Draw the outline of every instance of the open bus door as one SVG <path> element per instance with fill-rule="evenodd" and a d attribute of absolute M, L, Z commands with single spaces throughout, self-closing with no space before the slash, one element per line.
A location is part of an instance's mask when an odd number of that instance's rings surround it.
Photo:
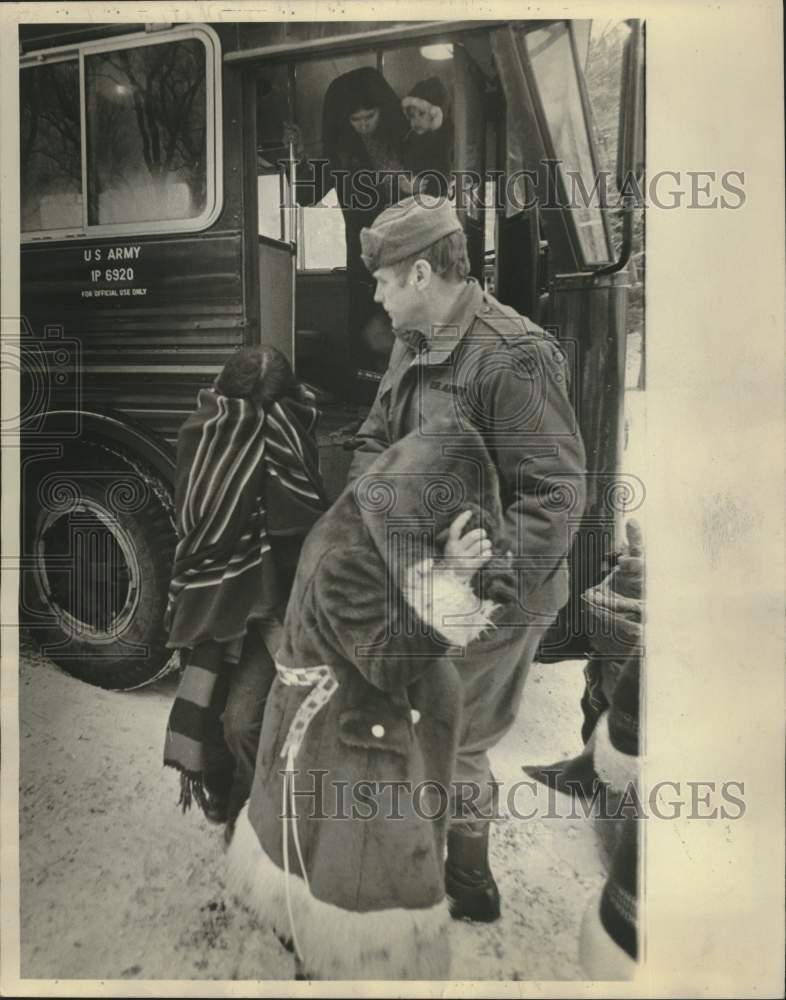
<path fill-rule="evenodd" d="M 508 203 L 501 229 L 504 253 L 502 298 L 515 289 L 517 240 L 524 266 L 518 275 L 539 322 L 552 331 L 568 354 L 573 375 L 572 399 L 587 452 L 587 505 L 571 554 L 571 597 L 542 646 L 541 659 L 562 659 L 588 652 L 589 644 L 581 594 L 607 573 L 616 556 L 622 516 L 636 509 L 643 500 L 643 486 L 637 478 L 620 474 L 623 443 L 626 325 L 633 215 L 630 178 L 640 179 L 643 167 L 643 107 L 642 32 L 639 22 L 629 22 L 620 77 L 621 91 L 616 186 L 622 194 L 622 239 L 617 250 L 603 196 L 597 193 L 610 178 L 601 170 L 592 131 L 592 114 L 584 71 L 589 33 L 584 22 L 561 21 L 519 31 L 509 25 L 493 34 L 494 53 L 507 103 L 507 177 L 519 172 L 531 185 L 514 204 Z M 571 504 L 571 483 L 554 483 L 554 502 Z"/>

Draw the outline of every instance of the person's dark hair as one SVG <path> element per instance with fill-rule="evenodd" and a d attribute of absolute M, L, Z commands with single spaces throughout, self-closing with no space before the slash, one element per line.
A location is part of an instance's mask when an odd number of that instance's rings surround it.
<path fill-rule="evenodd" d="M 225 396 L 251 399 L 264 408 L 284 397 L 299 399 L 303 396 L 302 388 L 296 379 L 287 358 L 281 351 L 268 344 L 239 349 L 227 361 L 215 382 L 215 389 Z"/>
<path fill-rule="evenodd" d="M 372 67 L 361 67 L 335 78 L 328 87 L 323 105 L 322 138 L 326 155 L 334 168 L 345 168 L 354 163 L 359 166 L 369 166 L 362 139 L 353 129 L 349 119 L 354 112 L 360 109 L 378 108 L 380 112 L 380 122 L 378 129 L 381 138 L 395 149 L 399 148 L 409 127 L 397 95 L 378 70 Z"/>

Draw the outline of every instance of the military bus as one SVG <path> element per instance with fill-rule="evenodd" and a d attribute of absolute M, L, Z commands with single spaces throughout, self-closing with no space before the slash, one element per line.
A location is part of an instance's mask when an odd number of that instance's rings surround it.
<path fill-rule="evenodd" d="M 607 167 L 586 79 L 592 21 L 524 20 L 518 21 L 28 24 L 20 27 L 22 486 L 22 619 L 50 658 L 76 677 L 110 689 L 128 690 L 150 682 L 173 666 L 162 625 L 174 549 L 173 484 L 177 430 L 233 350 L 264 341 L 283 349 L 323 410 L 319 444 L 327 489 L 334 498 L 345 482 L 354 436 L 373 395 L 392 342 L 389 328 L 352 329 L 344 220 L 333 189 L 308 201 L 302 163 L 287 130 L 293 123 L 308 157 L 320 159 L 325 95 L 332 81 L 357 67 L 373 67 L 402 98 L 420 81 L 438 79 L 450 106 L 451 194 L 466 231 L 474 275 L 501 300 L 550 330 L 570 360 L 572 397 L 587 449 L 589 502 L 572 555 L 573 596 L 541 653 L 555 660 L 586 651 L 579 593 L 603 576 L 614 557 L 620 513 L 635 490 L 620 476 L 626 328 L 634 209 L 624 196 L 603 206 L 597 183 Z M 643 24 L 618 22 L 611 36 L 619 51 L 608 87 L 615 118 L 611 186 L 617 193 L 642 170 Z"/>

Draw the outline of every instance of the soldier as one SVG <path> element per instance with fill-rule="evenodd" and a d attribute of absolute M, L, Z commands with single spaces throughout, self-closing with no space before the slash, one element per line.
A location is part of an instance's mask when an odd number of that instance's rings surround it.
<path fill-rule="evenodd" d="M 361 235 L 364 262 L 376 282 L 376 299 L 388 313 L 397 339 L 370 413 L 358 432 L 359 443 L 350 470 L 350 480 L 362 475 L 378 454 L 422 424 L 443 414 L 475 427 L 481 434 L 498 470 L 505 525 L 517 568 L 518 598 L 513 611 L 492 633 L 473 642 L 456 661 L 463 687 L 463 716 L 454 785 L 454 818 L 449 835 L 445 875 L 452 916 L 486 922 L 496 920 L 500 912 L 499 892 L 488 863 L 489 820 L 494 811 L 494 788 L 487 752 L 515 722 L 525 678 L 544 633 L 568 598 L 567 554 L 584 508 L 585 452 L 567 392 L 565 354 L 541 328 L 487 294 L 469 274 L 466 239 L 454 209 L 443 200 L 423 195 L 405 200 L 383 212 Z"/>

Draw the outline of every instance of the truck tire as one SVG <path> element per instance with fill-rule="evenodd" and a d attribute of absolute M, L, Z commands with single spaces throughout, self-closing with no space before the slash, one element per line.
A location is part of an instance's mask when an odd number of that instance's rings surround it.
<path fill-rule="evenodd" d="M 70 451 L 54 466 L 25 462 L 23 538 L 26 546 L 22 592 L 24 621 L 43 652 L 66 672 L 86 682 L 111 690 L 128 691 L 153 682 L 171 669 L 172 651 L 167 649 L 164 618 L 175 543 L 172 500 L 164 484 L 148 470 L 100 443 Z"/>

